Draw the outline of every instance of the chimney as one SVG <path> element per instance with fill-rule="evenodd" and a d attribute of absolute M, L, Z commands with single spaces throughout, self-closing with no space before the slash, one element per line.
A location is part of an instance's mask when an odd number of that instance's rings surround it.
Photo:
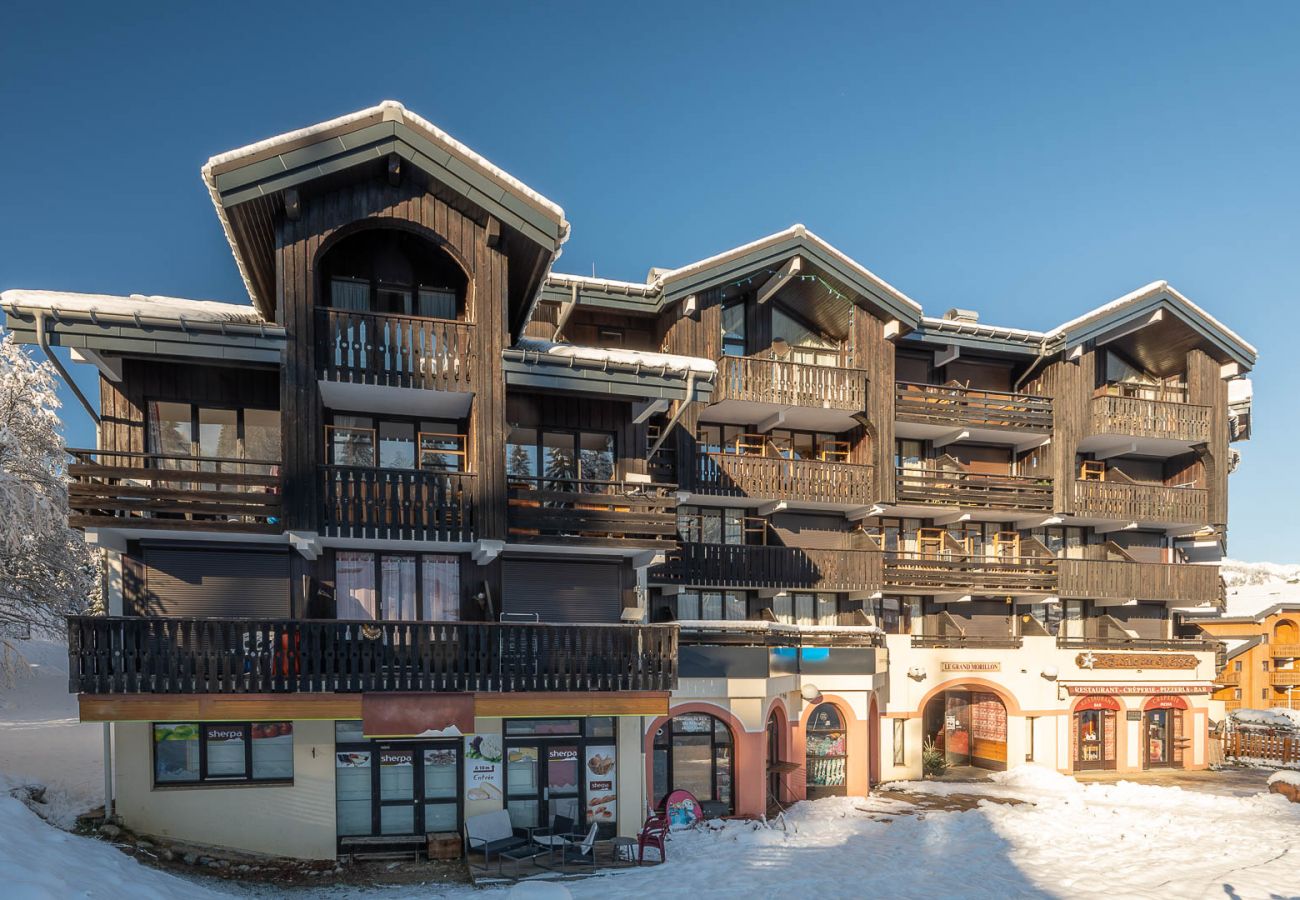
<path fill-rule="evenodd" d="M 974 324 L 979 322 L 979 313 L 973 310 L 957 308 L 951 308 L 943 314 L 943 320 Z"/>

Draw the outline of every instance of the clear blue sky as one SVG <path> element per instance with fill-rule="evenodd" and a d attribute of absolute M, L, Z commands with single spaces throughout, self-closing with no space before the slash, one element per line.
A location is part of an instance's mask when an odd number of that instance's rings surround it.
<path fill-rule="evenodd" d="M 399 99 L 564 207 L 574 230 L 558 269 L 640 280 L 650 265 L 679 265 L 801 221 L 937 313 L 953 305 L 979 309 L 985 321 L 1044 329 L 1157 278 L 1165 278 L 1257 346 L 1255 435 L 1232 482 L 1231 553 L 1240 558 L 1298 562 L 1296 531 L 1300 311 L 1300 3 L 1127 3 L 715 4 L 695 2 L 612 11 L 613 4 L 171 4 L 8 4 L 0 14 L 0 285 L 247 301 L 198 172 L 209 155 L 390 98 Z M 88 445 L 94 433 L 70 396 L 65 405 L 70 445 Z"/>

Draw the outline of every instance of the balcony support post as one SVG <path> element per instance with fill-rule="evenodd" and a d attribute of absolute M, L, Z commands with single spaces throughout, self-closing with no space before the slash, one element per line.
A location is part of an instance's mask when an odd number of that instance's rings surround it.
<path fill-rule="evenodd" d="M 799 256 L 794 256 L 783 265 L 757 292 L 756 303 L 760 306 L 768 302 L 787 283 L 794 277 L 800 274 L 803 262 Z"/>

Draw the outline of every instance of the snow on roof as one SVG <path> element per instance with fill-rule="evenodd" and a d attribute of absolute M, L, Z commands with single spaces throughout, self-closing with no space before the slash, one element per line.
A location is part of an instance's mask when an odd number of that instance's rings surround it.
<path fill-rule="evenodd" d="M 997 337 L 1004 337 L 1029 342 L 1041 341 L 1045 336 L 1043 332 L 1032 330 L 947 319 L 937 317 L 925 316 L 922 320 L 923 326 L 930 330 L 975 334 L 985 334 Z"/>
<path fill-rule="evenodd" d="M 78 313 L 88 315 L 92 320 L 98 315 L 130 317 L 136 319 L 169 320 L 180 322 L 234 323 L 248 325 L 263 325 L 268 324 L 252 305 L 134 294 L 127 296 L 16 289 L 0 292 L 0 305 L 28 310 L 47 310 L 53 313 Z"/>
<path fill-rule="evenodd" d="M 522 337 L 515 346 L 519 349 L 558 358 L 566 358 L 587 362 L 606 363 L 662 369 L 669 369 L 682 373 L 692 372 L 710 377 L 716 374 L 717 366 L 713 361 L 695 357 L 613 348 L 602 348 L 552 342 L 538 338 Z"/>
<path fill-rule="evenodd" d="M 589 276 L 552 272 L 548 276 L 549 281 L 566 284 L 575 284 L 616 291 L 649 295 L 658 293 L 660 289 L 656 284 L 633 282 Z"/>
<path fill-rule="evenodd" d="M 1282 708 L 1264 709 L 1240 709 L 1229 711 L 1228 716 L 1239 723 L 1295 730 L 1300 730 L 1300 710 Z"/>

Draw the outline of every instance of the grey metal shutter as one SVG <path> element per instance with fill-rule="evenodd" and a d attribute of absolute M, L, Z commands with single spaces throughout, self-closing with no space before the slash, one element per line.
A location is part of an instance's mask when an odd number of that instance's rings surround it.
<path fill-rule="evenodd" d="M 618 563 L 540 560 L 508 560 L 503 560 L 503 611 L 511 613 L 536 613 L 540 621 L 560 623 L 618 622 L 622 610 L 620 568 Z"/>
<path fill-rule="evenodd" d="M 289 586 L 289 556 L 286 550 L 233 550 L 148 547 L 144 549 L 145 579 L 142 608 L 136 608 L 136 614 L 207 617 L 288 618 L 290 613 Z"/>

